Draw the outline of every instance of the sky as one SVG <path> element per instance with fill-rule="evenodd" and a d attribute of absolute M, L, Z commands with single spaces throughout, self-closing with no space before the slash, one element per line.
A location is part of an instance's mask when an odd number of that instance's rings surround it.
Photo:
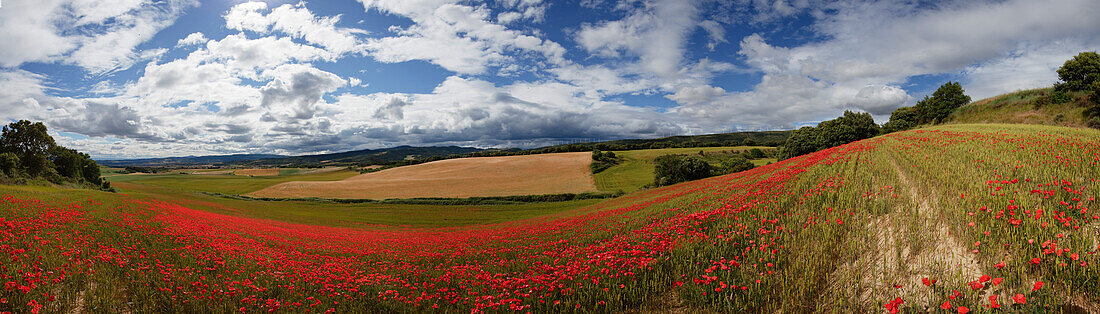
<path fill-rule="evenodd" d="M 1100 49 L 1100 0 L 904 1 L 733 0 L 727 1 L 655 0 L 506 0 L 484 1 L 428 0 L 231 1 L 161 0 L 0 0 L 0 121 L 43 120 L 59 144 L 105 159 L 246 153 L 305 154 L 400 146 L 535 147 L 568 142 L 795 128 L 833 118 L 848 110 L 869 112 L 882 124 L 896 107 L 911 105 L 946 81 L 959 81 L 973 99 L 1054 84 L 1058 67 L 1077 53 Z"/>

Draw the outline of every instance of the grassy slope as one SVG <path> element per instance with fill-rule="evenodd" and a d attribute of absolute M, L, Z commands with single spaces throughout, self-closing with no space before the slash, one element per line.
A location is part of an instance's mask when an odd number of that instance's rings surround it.
<path fill-rule="evenodd" d="M 872 312 L 898 297 L 909 311 L 935 311 L 957 289 L 961 294 L 950 303 L 979 311 L 993 294 L 1009 311 L 1050 312 L 1070 305 L 1100 311 L 1100 262 L 1096 253 L 1100 231 L 1095 215 L 1100 175 L 1100 131 L 1042 126 L 986 125 L 953 125 L 889 134 L 735 174 L 642 191 L 580 209 L 558 211 L 552 220 L 431 231 L 368 233 L 380 226 L 363 226 L 368 238 L 351 229 L 313 234 L 292 225 L 253 231 L 261 225 L 236 226 L 237 211 L 223 210 L 227 216 L 207 217 L 183 211 L 146 216 L 144 207 L 121 201 L 123 197 L 88 191 L 70 193 L 38 188 L 3 187 L 1 193 L 59 203 L 95 198 L 110 204 L 83 209 L 98 219 L 70 227 L 61 220 L 47 231 L 21 229 L 3 250 L 29 248 L 46 257 L 40 265 L 8 260 L 19 254 L 0 254 L 5 262 L 4 279 L 20 277 L 24 269 L 50 269 L 73 259 L 52 245 L 37 247 L 37 236 L 62 241 L 68 230 L 92 230 L 106 247 L 91 245 L 85 256 L 109 256 L 103 263 L 89 264 L 95 275 L 73 272 L 58 284 L 44 284 L 26 294 L 12 294 L 0 310 L 27 311 L 25 304 L 49 291 L 62 291 L 52 310 L 68 309 L 89 280 L 121 288 L 79 297 L 90 311 L 153 311 L 172 306 L 184 311 L 266 310 L 264 299 L 271 298 L 295 312 L 292 302 L 332 304 L 339 311 L 440 311 L 468 312 L 470 308 L 505 310 L 514 305 L 531 312 L 654 310 L 785 312 Z M 178 268 L 163 272 L 115 266 L 116 259 L 136 266 L 153 264 L 145 251 L 128 250 L 134 244 L 157 254 L 156 265 L 196 265 L 195 256 L 217 255 L 226 261 L 200 277 Z M 263 253 L 293 252 L 290 266 L 245 254 L 219 253 L 223 239 L 244 241 Z M 247 280 L 266 289 L 246 289 L 260 301 L 242 302 L 240 294 L 226 296 L 206 291 L 220 288 L 219 283 Z M 3 205 L 0 214 L 19 225 L 37 218 L 42 207 Z M 291 221 L 309 218 L 278 214 L 259 203 L 241 203 L 245 214 Z M 178 219 L 166 221 L 167 234 L 133 232 L 146 220 L 164 216 Z M 187 232 L 207 230 L 217 236 L 174 236 L 174 223 Z M 1004 279 L 998 286 L 981 280 L 978 289 L 969 288 L 982 274 Z M 1028 297 L 1027 307 L 1013 304 L 1010 297 L 1018 293 Z M 211 294 L 211 299 L 182 303 L 175 300 Z M 132 212 L 142 219 L 113 222 L 128 217 L 115 211 Z M 922 277 L 938 280 L 931 288 L 922 284 Z M 1037 281 L 1046 282 L 1043 288 L 1031 291 Z M 328 217 L 338 225 L 347 217 Z"/>
<path fill-rule="evenodd" d="M 1087 108 L 1083 104 L 1087 96 L 1085 93 L 1070 93 L 1071 101 L 1063 104 L 1047 104 L 1036 108 L 1035 103 L 1045 98 L 1052 92 L 1054 88 L 1041 88 L 1039 89 L 1024 90 L 979 100 L 964 106 L 953 112 L 945 123 L 954 124 L 995 123 L 1028 124 L 1053 125 L 1076 127 L 1085 127 L 1085 121 L 1081 113 Z"/>
<path fill-rule="evenodd" d="M 175 174 L 153 175 L 134 175 L 114 176 L 106 178 L 112 182 L 129 182 L 173 188 L 180 190 L 212 192 L 226 194 L 242 194 L 259 190 L 279 183 L 291 181 L 332 181 L 345 179 L 360 174 L 354 171 L 342 170 L 338 171 L 298 175 L 260 176 L 255 177 L 231 175 L 185 175 Z"/>
<path fill-rule="evenodd" d="M 735 147 L 717 147 L 657 149 L 624 151 L 614 151 L 617 155 L 623 157 L 623 162 L 595 175 L 596 186 L 598 190 L 606 192 L 622 191 L 627 192 L 635 191 L 648 184 L 653 182 L 653 176 L 654 166 L 651 161 L 660 156 L 670 154 L 694 154 L 700 151 L 709 152 L 727 151 L 731 150 L 740 151 L 756 148 L 767 150 L 775 148 L 769 147 L 760 147 L 739 146 Z M 761 159 L 752 161 L 759 166 L 774 161 L 774 159 Z"/>

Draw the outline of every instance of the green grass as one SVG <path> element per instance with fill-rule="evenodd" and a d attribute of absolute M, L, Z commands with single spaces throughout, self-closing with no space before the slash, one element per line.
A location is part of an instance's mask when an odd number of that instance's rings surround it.
<path fill-rule="evenodd" d="M 714 147 L 657 149 L 622 151 L 614 151 L 617 155 L 623 158 L 622 163 L 594 175 L 598 191 L 611 192 L 620 191 L 631 192 L 639 189 L 648 184 L 653 182 L 653 172 L 655 167 L 651 161 L 658 157 L 669 154 L 696 154 L 700 151 L 707 153 L 730 151 L 745 151 L 756 147 L 765 150 L 775 149 L 771 147 L 745 146 L 738 146 L 734 147 Z M 751 161 L 758 166 L 777 161 L 774 159 L 760 159 Z"/>
<path fill-rule="evenodd" d="M 1080 92 L 1069 93 L 1071 101 L 1059 104 L 1047 103 L 1037 107 L 1035 103 L 1049 100 L 1049 95 L 1053 92 L 1053 88 L 1034 89 L 1018 91 L 973 102 L 958 109 L 950 115 L 945 123 L 954 124 L 998 123 L 1052 125 L 1075 127 L 1083 127 L 1087 124 L 1081 113 L 1086 109 L 1085 105 L 1087 94 Z"/>
<path fill-rule="evenodd" d="M 121 182 L 129 182 L 173 188 L 186 191 L 198 191 L 228 194 L 243 194 L 256 191 L 280 183 L 294 181 L 332 181 L 345 179 L 360 174 L 354 171 L 343 170 L 312 174 L 296 175 L 282 175 L 282 171 L 279 176 L 254 176 L 256 177 L 229 175 L 187 175 L 175 174 L 153 175 L 132 175 L 107 177 L 112 183 Z"/>

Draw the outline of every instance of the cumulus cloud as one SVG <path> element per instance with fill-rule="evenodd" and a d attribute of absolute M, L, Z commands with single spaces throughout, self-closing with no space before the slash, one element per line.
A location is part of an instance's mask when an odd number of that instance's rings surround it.
<path fill-rule="evenodd" d="M 367 32 L 359 29 L 339 27 L 334 25 L 339 21 L 339 17 L 318 17 L 306 8 L 302 2 L 295 6 L 287 4 L 277 7 L 264 14 L 268 4 L 262 2 L 247 2 L 232 7 L 225 17 L 227 28 L 237 30 L 246 30 L 266 34 L 277 31 L 322 47 L 335 54 L 341 54 L 361 50 L 358 36 Z"/>
<path fill-rule="evenodd" d="M 208 40 L 203 33 L 199 32 L 195 32 L 190 34 L 184 38 L 179 40 L 177 43 L 177 47 L 196 45 L 206 43 Z"/>
<path fill-rule="evenodd" d="M 9 67 L 14 67 L 27 62 L 50 62 L 59 61 L 80 66 L 93 75 L 128 68 L 138 61 L 152 57 L 157 54 L 136 52 L 135 47 L 149 40 L 160 30 L 172 24 L 184 10 L 198 4 L 190 0 L 175 0 L 154 2 L 130 0 L 115 1 L 71 0 L 48 0 L 44 1 L 9 3 L 9 6 L 0 11 L 0 42 L 16 43 L 0 51 L 0 64 Z"/>
<path fill-rule="evenodd" d="M 548 63 L 559 64 L 564 62 L 565 49 L 558 43 L 526 34 L 491 21 L 491 11 L 484 7 L 476 7 L 460 4 L 456 1 L 412 1 L 390 0 L 364 0 L 366 9 L 404 16 L 412 20 L 414 24 L 406 28 L 392 27 L 395 35 L 367 40 L 365 47 L 374 59 L 390 63 L 420 60 L 431 62 L 453 72 L 465 74 L 481 74 L 493 67 L 516 61 L 517 56 L 506 53 L 511 48 L 535 53 Z M 538 6 L 529 5 L 525 8 L 534 8 Z"/>

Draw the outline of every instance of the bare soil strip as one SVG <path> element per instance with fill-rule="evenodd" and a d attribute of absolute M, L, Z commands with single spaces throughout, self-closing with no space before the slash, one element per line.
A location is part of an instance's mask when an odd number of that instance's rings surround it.
<path fill-rule="evenodd" d="M 931 306 L 934 296 L 929 288 L 924 285 L 923 278 L 936 279 L 939 284 L 964 285 L 968 281 L 976 280 L 983 274 L 978 261 L 965 245 L 953 234 L 946 222 L 941 209 L 935 206 L 940 203 L 938 196 L 933 190 L 923 194 L 895 161 L 891 161 L 901 184 L 912 201 L 911 206 L 905 206 L 873 221 L 866 227 L 870 234 L 864 238 L 865 243 L 860 243 L 862 255 L 855 261 L 841 266 L 831 277 L 829 295 L 846 295 L 859 302 L 866 308 L 877 308 L 885 300 L 901 297 L 912 304 Z"/>
<path fill-rule="evenodd" d="M 237 170 L 233 172 L 234 175 L 243 176 L 275 176 L 279 175 L 279 168 L 263 168 L 261 169 L 243 169 Z"/>
<path fill-rule="evenodd" d="M 456 197 L 501 196 L 596 192 L 594 181 L 588 166 L 591 162 L 591 153 L 586 152 L 517 156 L 464 158 L 444 160 L 416 165 L 393 168 L 361 175 L 338 181 L 317 181 L 311 182 L 295 181 L 282 183 L 248 194 L 253 197 L 294 198 L 309 197 L 359 199 L 413 198 L 420 197 Z"/>

